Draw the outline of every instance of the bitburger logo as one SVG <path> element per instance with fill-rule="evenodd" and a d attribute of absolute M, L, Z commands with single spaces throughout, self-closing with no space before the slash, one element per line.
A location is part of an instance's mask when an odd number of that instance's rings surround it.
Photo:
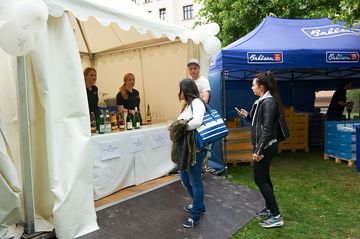
<path fill-rule="evenodd" d="M 345 28 L 344 26 L 338 25 L 331 25 L 327 26 L 323 26 L 306 28 L 304 28 L 300 29 L 309 37 L 313 39 L 319 39 L 337 37 L 345 35 L 352 35 L 359 36 L 360 38 L 360 29 L 355 29 Z"/>

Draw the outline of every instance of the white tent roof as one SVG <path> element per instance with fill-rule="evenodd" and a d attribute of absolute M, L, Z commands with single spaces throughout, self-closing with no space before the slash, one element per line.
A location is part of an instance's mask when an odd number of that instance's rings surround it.
<path fill-rule="evenodd" d="M 145 10 L 141 8 L 130 0 L 56 0 L 57 1 L 46 0 L 49 10 L 50 15 L 57 17 L 63 15 L 65 11 L 71 12 L 72 22 L 80 50 L 80 52 L 98 53 L 104 51 L 116 48 L 120 48 L 131 43 L 147 41 L 162 37 L 166 37 L 170 40 L 174 40 L 177 36 L 181 41 L 185 43 L 190 39 L 198 45 L 199 41 L 194 31 L 177 25 L 172 24 L 157 18 L 150 14 Z M 75 18 L 79 19 L 79 23 Z M 86 45 L 88 43 L 88 50 Z"/>

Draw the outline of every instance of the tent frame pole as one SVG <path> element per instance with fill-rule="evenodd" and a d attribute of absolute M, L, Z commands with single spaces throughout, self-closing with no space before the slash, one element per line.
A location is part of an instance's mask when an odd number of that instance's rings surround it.
<path fill-rule="evenodd" d="M 292 92 L 292 105 L 294 108 L 295 110 L 295 85 L 294 87 L 295 82 L 294 75 L 294 71 L 291 71 L 291 76 Z"/>
<path fill-rule="evenodd" d="M 81 35 L 84 41 L 85 45 L 87 49 L 88 54 L 91 62 L 91 66 L 94 67 L 95 67 L 95 61 L 94 63 L 95 59 L 94 61 L 95 57 L 95 56 L 96 55 L 91 52 L 89 44 L 83 28 L 80 21 L 76 18 L 76 21 L 78 25 Z"/>
<path fill-rule="evenodd" d="M 224 69 L 222 69 L 221 72 L 222 90 L 223 106 L 224 122 L 225 120 L 225 124 L 227 120 L 226 110 L 226 106 L 225 83 L 225 78 Z M 226 136 L 223 140 L 224 146 L 224 151 L 223 149 L 224 154 L 224 158 L 225 176 L 227 179 L 228 175 L 227 158 L 227 138 Z"/>
<path fill-rule="evenodd" d="M 25 221 L 25 231 L 27 234 L 31 234 L 35 232 L 35 227 L 34 223 L 35 219 L 34 214 L 34 204 L 33 191 L 32 174 L 30 146 L 30 139 L 29 124 L 27 95 L 27 69 L 26 56 L 18 56 L 17 59 L 18 93 L 18 116 L 20 139 L 20 144 L 22 164 L 23 190 L 24 205 Z"/>

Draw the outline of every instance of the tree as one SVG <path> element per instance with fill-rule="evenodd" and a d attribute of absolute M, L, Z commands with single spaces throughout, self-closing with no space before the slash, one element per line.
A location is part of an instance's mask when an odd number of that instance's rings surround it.
<path fill-rule="evenodd" d="M 358 0 L 342 0 L 340 3 L 340 13 L 338 14 L 334 14 L 335 20 L 342 20 L 346 22 L 348 27 L 360 26 L 360 4 Z"/>
<path fill-rule="evenodd" d="M 222 40 L 223 47 L 243 36 L 252 30 L 268 15 L 283 18 L 321 18 L 325 17 L 343 19 L 352 22 L 360 17 L 358 0 L 195 0 L 204 6 L 199 12 L 200 18 L 199 22 L 205 23 L 210 22 L 217 22 L 221 30 L 218 36 Z"/>

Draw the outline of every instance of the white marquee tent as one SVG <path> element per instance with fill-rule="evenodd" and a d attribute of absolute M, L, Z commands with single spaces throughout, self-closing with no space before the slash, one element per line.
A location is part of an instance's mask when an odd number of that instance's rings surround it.
<path fill-rule="evenodd" d="M 196 32 L 156 19 L 129 0 L 46 0 L 50 15 L 46 29 L 42 30 L 37 36 L 35 48 L 26 56 L 15 58 L 0 50 L 0 68 L 2 75 L 0 82 L 0 126 L 5 136 L 0 138 L 0 236 L 6 230 L 6 226 L 24 219 L 30 227 L 33 223 L 36 231 L 51 231 L 54 227 L 58 238 L 74 238 L 98 229 L 93 199 L 92 163 L 88 154 L 90 150 L 90 128 L 86 94 L 82 72 L 84 66 L 91 65 L 96 66 L 98 73 L 98 86 L 100 90 L 114 96 L 122 83 L 122 75 L 127 72 L 134 72 L 136 76 L 136 87 L 141 93 L 143 111 L 146 104 L 150 104 L 155 111 L 169 119 L 174 118 L 178 113 L 174 104 L 178 104 L 176 96 L 179 80 L 186 75 L 186 63 L 189 58 L 199 57 L 202 64 L 202 69 L 207 69 L 208 57 L 198 44 L 201 40 Z M 19 90 L 23 78 L 26 91 Z M 35 215 L 35 220 L 31 221 L 31 210 Z M 33 200 L 25 197 L 33 193 Z M 27 152 L 30 160 L 23 159 Z M 24 193 L 18 191 L 24 185 Z"/>

